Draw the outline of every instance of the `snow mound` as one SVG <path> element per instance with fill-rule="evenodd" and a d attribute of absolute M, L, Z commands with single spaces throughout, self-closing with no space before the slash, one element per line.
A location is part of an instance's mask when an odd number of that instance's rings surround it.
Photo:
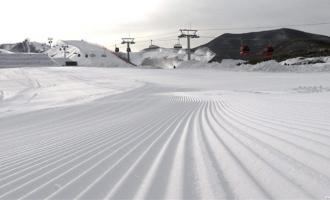
<path fill-rule="evenodd" d="M 330 57 L 315 57 L 311 58 L 297 57 L 299 58 L 294 58 L 286 60 L 280 63 L 283 65 L 308 65 L 315 64 L 330 63 Z"/>
<path fill-rule="evenodd" d="M 131 58 L 132 62 L 137 65 L 140 66 L 148 66 L 152 68 L 160 68 L 169 69 L 179 65 L 185 61 L 186 59 L 187 61 L 187 55 L 186 50 L 180 49 L 161 48 L 158 48 L 154 49 L 147 49 L 136 53 L 132 53 Z M 206 63 L 213 59 L 215 55 L 214 53 L 207 48 L 200 48 L 191 54 L 192 61 L 197 61 L 202 63 Z"/>
<path fill-rule="evenodd" d="M 63 45 L 67 45 L 68 47 L 66 50 L 66 56 L 67 60 L 73 61 L 77 62 L 79 66 L 107 67 L 132 67 L 132 65 L 121 59 L 112 52 L 104 47 L 94 44 L 81 40 L 82 41 L 74 40 L 69 41 L 59 41 L 57 45 L 56 45 L 51 49 L 47 51 L 48 55 L 56 60 L 59 64 L 64 65 L 65 62 L 64 57 L 64 52 Z"/>

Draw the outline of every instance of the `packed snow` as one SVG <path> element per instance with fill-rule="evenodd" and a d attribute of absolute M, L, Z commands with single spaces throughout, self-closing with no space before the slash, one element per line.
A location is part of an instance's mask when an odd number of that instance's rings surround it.
<path fill-rule="evenodd" d="M 0 110 L 0 116 L 9 115 L 35 110 L 86 103 L 103 97 L 128 91 L 140 86 L 142 84 L 133 80 L 122 79 L 122 76 L 108 74 L 104 74 L 100 68 L 92 71 L 88 68 L 80 68 L 76 70 L 70 67 L 66 68 L 42 67 L 40 68 L 33 68 L 29 69 L 25 68 L 0 69 L 0 101 L 1 105 Z"/>
<path fill-rule="evenodd" d="M 330 195 L 330 73 L 298 73 L 238 71 L 229 70 L 220 67 L 200 66 L 191 62 L 195 69 L 158 70 L 152 69 L 76 67 L 71 68 L 59 67 L 0 69 L 0 199 L 324 199 Z"/>

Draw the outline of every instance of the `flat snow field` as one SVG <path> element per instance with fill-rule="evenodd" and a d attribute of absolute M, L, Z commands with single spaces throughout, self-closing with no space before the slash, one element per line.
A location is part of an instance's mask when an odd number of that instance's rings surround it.
<path fill-rule="evenodd" d="M 170 199 L 329 199 L 330 195 L 330 73 L 278 73 L 236 72 L 198 69 L 164 70 L 92 68 L 22 68 L 0 69 L 0 199 Z"/>

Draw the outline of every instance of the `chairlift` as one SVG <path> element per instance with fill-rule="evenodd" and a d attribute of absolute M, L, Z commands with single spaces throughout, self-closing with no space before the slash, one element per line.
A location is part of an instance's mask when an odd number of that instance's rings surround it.
<path fill-rule="evenodd" d="M 183 48 L 180 42 L 180 39 L 178 39 L 178 44 L 177 42 L 174 46 L 174 49 L 182 49 Z"/>

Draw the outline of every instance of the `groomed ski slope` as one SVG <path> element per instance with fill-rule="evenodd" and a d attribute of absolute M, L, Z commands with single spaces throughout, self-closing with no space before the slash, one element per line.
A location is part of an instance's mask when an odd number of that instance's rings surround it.
<path fill-rule="evenodd" d="M 1 78 L 2 93 L 0 120 L 0 199 L 265 199 L 323 199 L 330 195 L 330 73 L 277 73 L 233 72 L 217 70 L 148 70 L 93 68 L 23 68 L 19 69 L 1 69 L 0 74 L 6 74 L 7 80 Z M 41 89 L 46 93 L 42 101 L 33 100 L 27 101 L 26 94 L 39 93 Z M 96 97 L 91 100 L 85 101 L 73 101 L 72 99 L 85 99 L 87 92 Z M 9 82 L 12 76 L 17 76 L 21 73 L 25 75 Z M 94 93 L 96 89 L 102 90 L 103 95 L 98 96 Z M 35 82 L 39 83 L 39 87 L 32 87 Z M 52 81 L 55 92 L 50 90 Z M 67 80 L 61 88 L 62 79 Z M 42 107 L 34 106 L 43 102 Z M 75 94 L 75 98 L 71 98 L 70 94 Z M 64 104 L 63 98 L 70 104 Z M 57 94 L 64 97 L 55 98 Z"/>

